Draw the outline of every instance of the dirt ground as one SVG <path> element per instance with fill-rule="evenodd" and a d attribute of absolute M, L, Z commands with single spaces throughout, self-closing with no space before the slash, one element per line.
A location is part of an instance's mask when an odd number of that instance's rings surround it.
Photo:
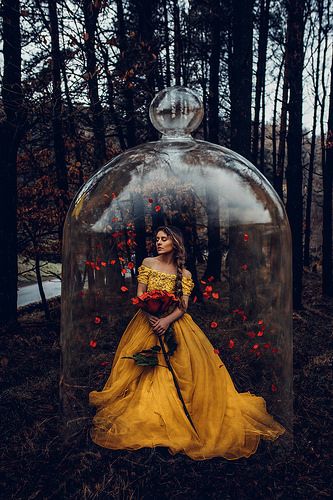
<path fill-rule="evenodd" d="M 52 322 L 46 322 L 41 311 L 37 308 L 21 310 L 18 328 L 1 332 L 0 362 L 1 390 L 0 404 L 1 418 L 1 498 L 8 499 L 151 499 L 155 498 L 182 499 L 253 499 L 307 499 L 331 497 L 333 472 L 332 459 L 333 431 L 331 405 L 332 398 L 333 322 L 333 299 L 322 299 L 320 276 L 315 273 L 304 272 L 304 309 L 294 313 L 294 448 L 287 455 L 276 452 L 271 443 L 261 440 L 257 453 L 249 458 L 230 461 L 220 458 L 196 462 L 184 455 L 171 456 L 164 448 L 145 448 L 135 451 L 103 449 L 88 441 L 88 436 L 82 436 L 75 446 L 65 445 L 59 431 L 60 415 L 58 390 L 59 376 L 59 322 L 60 314 L 59 299 L 51 302 Z"/>

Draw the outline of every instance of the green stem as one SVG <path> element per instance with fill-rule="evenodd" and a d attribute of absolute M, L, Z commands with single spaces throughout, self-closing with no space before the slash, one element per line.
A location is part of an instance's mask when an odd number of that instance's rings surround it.
<path fill-rule="evenodd" d="M 177 379 L 171 364 L 168 356 L 165 349 L 163 341 L 160 336 L 158 336 L 159 342 L 161 346 L 164 357 L 168 367 L 171 372 L 176 389 L 180 400 L 181 400 L 184 411 L 186 415 L 197 435 L 199 437 L 198 433 L 196 429 L 189 413 L 187 409 L 181 393 L 181 392 Z M 164 333 L 166 334 L 168 330 Z"/>

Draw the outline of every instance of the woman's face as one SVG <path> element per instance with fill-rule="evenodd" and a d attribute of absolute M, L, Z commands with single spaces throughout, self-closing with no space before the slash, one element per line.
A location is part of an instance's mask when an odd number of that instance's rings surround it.
<path fill-rule="evenodd" d="M 156 236 L 156 247 L 158 255 L 163 254 L 169 253 L 173 251 L 173 242 L 171 237 L 163 231 L 158 231 L 157 235 Z"/>

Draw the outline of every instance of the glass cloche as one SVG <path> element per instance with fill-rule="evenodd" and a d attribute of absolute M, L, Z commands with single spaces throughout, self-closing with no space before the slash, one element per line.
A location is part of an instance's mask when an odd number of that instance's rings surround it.
<path fill-rule="evenodd" d="M 269 182 L 248 160 L 229 149 L 204 141 L 194 139 L 191 134 L 200 124 L 203 116 L 203 107 L 197 94 L 188 88 L 177 86 L 160 91 L 151 102 L 149 114 L 153 125 L 162 135 L 160 140 L 132 148 L 114 158 L 91 177 L 75 196 L 68 212 L 64 227 L 61 332 L 61 373 L 60 388 L 61 404 L 67 438 L 90 428 L 96 410 L 88 403 L 91 391 L 101 391 L 110 374 L 116 351 L 125 330 L 138 310 L 131 299 L 137 295 L 138 274 L 144 258 L 156 256 L 155 231 L 160 226 L 176 227 L 182 232 L 186 254 L 186 268 L 191 274 L 192 283 L 187 312 L 208 339 L 207 356 L 216 356 L 216 369 L 205 382 L 204 389 L 208 395 L 214 383 L 211 377 L 219 377 L 222 369 L 226 367 L 238 393 L 250 393 L 264 398 L 269 413 L 287 430 L 274 445 L 290 451 L 292 444 L 293 399 L 292 386 L 292 296 L 291 233 L 285 209 L 279 197 Z M 158 365 L 141 367 L 139 372 L 168 369 Z M 200 361 L 200 354 L 190 362 L 193 371 Z M 135 360 L 122 358 L 123 366 L 133 366 Z M 187 341 L 192 333 L 189 327 Z M 154 346 L 154 334 L 150 339 Z"/>

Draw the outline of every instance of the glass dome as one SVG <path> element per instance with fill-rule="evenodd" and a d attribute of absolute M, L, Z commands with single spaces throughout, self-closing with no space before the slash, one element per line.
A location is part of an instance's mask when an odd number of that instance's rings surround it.
<path fill-rule="evenodd" d="M 162 135 L 160 140 L 140 145 L 119 155 L 94 174 L 75 196 L 68 212 L 64 228 L 61 333 L 61 368 L 60 395 L 67 437 L 88 428 L 94 411 L 88 404 L 88 392 L 102 387 L 110 372 L 115 351 L 125 328 L 135 313 L 135 308 L 130 299 L 136 295 L 138 268 L 145 257 L 154 255 L 153 231 L 161 225 L 177 226 L 183 233 L 187 256 L 186 267 L 191 273 L 195 285 L 189 301 L 189 313 L 204 332 L 227 367 L 238 392 L 249 391 L 264 398 L 269 411 L 288 431 L 276 442 L 286 450 L 292 447 L 293 396 L 292 391 L 292 298 L 291 235 L 286 213 L 280 198 L 267 180 L 249 161 L 227 148 L 201 140 L 195 140 L 191 134 L 199 125 L 203 116 L 203 107 L 196 93 L 184 87 L 173 87 L 157 93 L 150 106 L 150 120 Z"/>

